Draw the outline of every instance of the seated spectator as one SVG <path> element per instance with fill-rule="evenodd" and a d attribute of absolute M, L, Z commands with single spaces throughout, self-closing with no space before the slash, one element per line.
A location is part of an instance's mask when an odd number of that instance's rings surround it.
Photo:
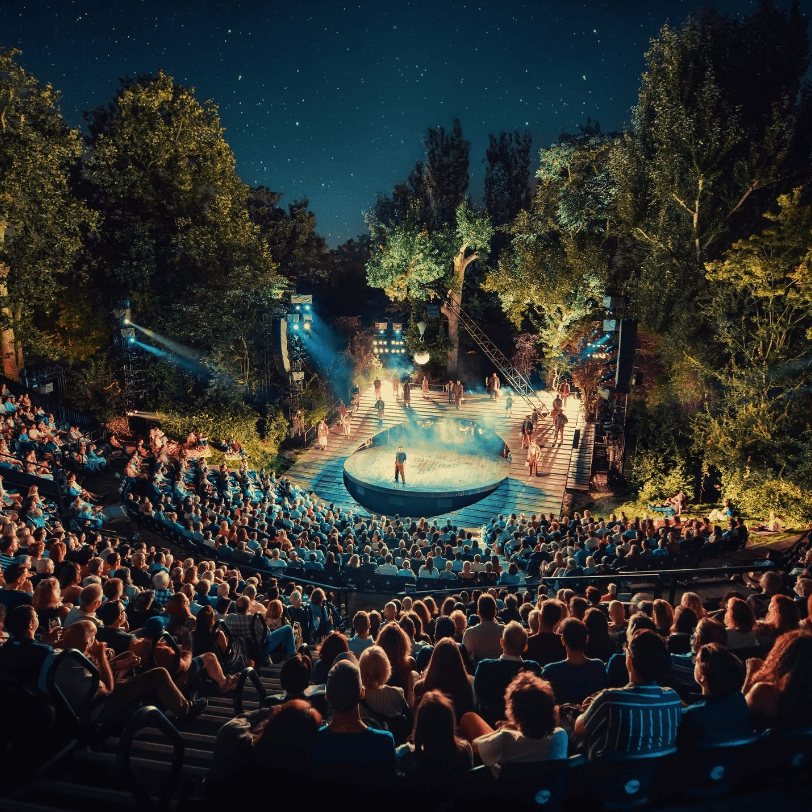
<path fill-rule="evenodd" d="M 192 652 L 196 656 L 209 652 L 221 657 L 228 650 L 228 641 L 224 632 L 220 629 L 214 630 L 215 619 L 214 609 L 209 605 L 201 607 L 195 619 L 195 625 L 192 634 Z"/>
<path fill-rule="evenodd" d="M 207 707 L 207 700 L 202 698 L 193 703 L 187 700 L 176 686 L 166 669 L 162 667 L 151 668 L 140 674 L 116 682 L 113 670 L 125 673 L 141 663 L 141 657 L 131 651 L 111 660 L 107 657 L 105 644 L 95 639 L 98 626 L 86 619 L 81 619 L 65 630 L 62 643 L 65 647 L 75 648 L 92 662 L 99 671 L 100 680 L 96 698 L 104 700 L 104 715 L 111 714 L 132 702 L 148 697 L 176 718 L 190 719 L 200 713 Z M 69 661 L 59 672 L 58 683 L 60 688 L 72 704 L 77 705 L 84 701 L 87 694 L 87 682 L 90 676 L 89 672 L 77 663 Z"/>
<path fill-rule="evenodd" d="M 746 700 L 741 691 L 745 678 L 745 667 L 736 656 L 718 644 L 713 643 L 702 646 L 697 653 L 695 678 L 702 690 L 702 702 L 683 708 L 678 738 L 681 745 L 706 744 L 740 740 L 753 736 L 755 732 Z"/>
<path fill-rule="evenodd" d="M 12 563 L 5 567 L 3 575 L 5 583 L 0 592 L 0 604 L 4 605 L 9 613 L 19 606 L 32 604 L 33 589 L 31 585 L 29 568 L 25 564 Z"/>
<path fill-rule="evenodd" d="M 444 638 L 437 643 L 431 656 L 428 667 L 421 679 L 417 680 L 414 686 L 414 706 L 418 705 L 423 694 L 432 690 L 440 690 L 448 696 L 454 706 L 457 720 L 461 719 L 465 712 L 474 711 L 474 701 L 473 678 L 467 674 L 458 645 L 450 638 Z"/>
<path fill-rule="evenodd" d="M 484 594 L 479 597 L 477 604 L 477 615 L 480 621 L 477 625 L 469 627 L 464 633 L 462 641 L 470 655 L 474 666 L 482 659 L 497 658 L 502 654 L 501 641 L 504 626 L 496 621 L 497 608 L 495 599 L 489 594 Z"/>
<path fill-rule="evenodd" d="M 771 598 L 766 616 L 763 620 L 758 621 L 755 630 L 757 638 L 766 646 L 771 646 L 776 639 L 787 632 L 797 630 L 800 620 L 798 608 L 793 600 L 785 595 L 775 594 Z"/>
<path fill-rule="evenodd" d="M 587 610 L 584 621 L 589 637 L 585 651 L 587 657 L 600 659 L 603 663 L 607 663 L 616 650 L 615 639 L 610 635 L 607 617 L 600 609 L 594 607 Z"/>
<path fill-rule="evenodd" d="M 329 634 L 320 645 L 317 652 L 318 659 L 315 665 L 313 676 L 313 683 L 319 685 L 325 684 L 329 672 L 337 657 L 341 654 L 349 651 L 347 638 L 341 633 L 336 631 Z"/>
<path fill-rule="evenodd" d="M 97 626 L 101 626 L 101 621 L 96 615 L 96 610 L 102 605 L 103 595 L 103 590 L 101 585 L 92 583 L 82 589 L 79 596 L 78 605 L 73 607 L 65 618 L 63 623 L 65 628 L 80 620 L 89 620 Z"/>
<path fill-rule="evenodd" d="M 368 613 L 364 611 L 359 611 L 354 615 L 352 623 L 353 629 L 356 633 L 348 640 L 349 649 L 356 657 L 360 657 L 363 651 L 368 648 L 374 646 L 375 642 L 370 633 L 370 618 Z"/>
<path fill-rule="evenodd" d="M 97 630 L 96 639 L 102 642 L 117 655 L 121 655 L 128 650 L 131 644 L 135 639 L 135 635 L 129 632 L 125 605 L 120 600 L 112 600 L 104 603 L 97 611 L 97 615 L 103 626 Z"/>
<path fill-rule="evenodd" d="M 691 639 L 698 622 L 692 609 L 680 605 L 676 609 L 674 615 L 674 622 L 669 636 L 667 642 L 668 649 L 670 654 L 688 654 L 691 650 Z"/>
<path fill-rule="evenodd" d="M 724 622 L 727 629 L 727 648 L 732 651 L 756 647 L 760 644 L 755 634 L 756 620 L 752 608 L 748 602 L 739 597 L 733 597 L 728 600 L 724 618 Z"/>
<path fill-rule="evenodd" d="M 206 793 L 209 800 L 218 803 L 231 803 L 235 785 L 246 794 L 259 795 L 267 790 L 267 777 L 269 768 L 282 781 L 307 779 L 312 783 L 313 777 L 309 774 L 310 755 L 323 722 L 321 714 L 310 705 L 299 699 L 293 699 L 270 711 L 263 709 L 253 713 L 240 715 L 227 722 L 218 732 L 210 767 L 206 780 Z"/>
<path fill-rule="evenodd" d="M 685 654 L 671 654 L 671 673 L 668 684 L 676 690 L 684 700 L 689 701 L 693 695 L 701 693 L 701 688 L 695 680 L 695 662 L 696 654 L 701 647 L 710 643 L 715 643 L 723 647 L 727 647 L 728 633 L 725 627 L 721 622 L 706 615 L 697 625 L 692 640 L 691 650 Z"/>
<path fill-rule="evenodd" d="M 747 676 L 743 691 L 754 722 L 757 728 L 780 726 L 804 726 L 812 724 L 812 636 L 800 631 L 792 631 L 781 636 L 775 643 L 765 661 L 751 657 L 747 662 Z"/>
<path fill-rule="evenodd" d="M 655 631 L 644 629 L 634 633 L 628 645 L 626 661 L 630 684 L 623 688 L 608 688 L 602 691 L 586 706 L 583 714 L 577 718 L 574 727 L 575 735 L 583 739 L 591 760 L 607 752 L 632 753 L 657 752 L 674 746 L 681 715 L 681 702 L 676 692 L 658 685 L 668 672 L 670 661 L 665 643 Z"/>
<path fill-rule="evenodd" d="M 484 764 L 490 767 L 497 777 L 502 764 L 515 761 L 532 762 L 563 759 L 567 757 L 568 738 L 565 730 L 558 726 L 558 715 L 555 696 L 551 684 L 530 672 L 523 672 L 516 675 L 506 691 L 505 702 L 507 723 L 495 730 L 476 714 L 467 714 L 462 722 L 463 735 L 469 740 Z"/>
<path fill-rule="evenodd" d="M 411 654 L 411 648 L 409 638 L 400 626 L 394 622 L 389 622 L 382 626 L 375 643 L 382 648 L 386 654 L 391 666 L 391 674 L 387 682 L 391 685 L 402 688 L 410 707 L 414 702 L 413 686 L 420 675 L 414 670 L 415 662 Z"/>
<path fill-rule="evenodd" d="M 53 654 L 53 647 L 34 639 L 39 623 L 36 613 L 31 605 L 19 605 L 5 615 L 4 628 L 12 637 L 0 647 L 0 673 L 4 679 L 14 683 L 20 687 L 36 690 L 45 665 Z"/>
<path fill-rule="evenodd" d="M 332 712 L 330 723 L 319 730 L 311 755 L 310 764 L 323 776 L 344 783 L 348 782 L 361 785 L 366 789 L 389 786 L 394 776 L 395 750 L 394 739 L 389 731 L 376 730 L 366 725 L 361 719 L 360 704 L 364 694 L 360 671 L 357 664 L 347 659 L 341 659 L 333 665 L 327 677 L 326 698 Z M 344 657 L 353 657 L 348 652 Z"/>
<path fill-rule="evenodd" d="M 503 652 L 499 659 L 487 659 L 480 661 L 476 669 L 474 681 L 474 688 L 477 699 L 477 712 L 488 725 L 495 727 L 497 722 L 505 718 L 505 692 L 517 674 L 524 671 L 539 675 L 542 668 L 532 660 L 523 660 L 522 655 L 527 645 L 528 636 L 526 631 L 517 621 L 511 621 L 505 626 L 501 643 Z"/>
<path fill-rule="evenodd" d="M 465 771 L 473 766 L 473 752 L 470 744 L 456 735 L 456 724 L 454 708 L 450 698 L 437 689 L 425 693 L 418 707 L 415 717 L 412 742 L 399 748 L 397 755 L 400 761 L 399 772 L 409 779 L 409 785 L 425 789 L 430 787 L 440 789 L 448 787 L 447 776 Z"/>
<path fill-rule="evenodd" d="M 768 571 L 763 573 L 759 580 L 760 592 L 752 595 L 748 598 L 748 602 L 753 610 L 757 619 L 763 619 L 766 615 L 772 597 L 776 594 L 780 594 L 783 584 L 783 582 L 780 574 L 774 571 Z"/>
<path fill-rule="evenodd" d="M 535 661 L 542 667 L 554 662 L 561 661 L 567 656 L 560 635 L 556 633 L 556 629 L 563 615 L 563 609 L 562 604 L 554 600 L 547 600 L 542 603 L 541 608 L 538 612 L 538 632 L 530 635 L 528 639 L 525 655 L 526 659 Z M 533 613 L 531 613 L 531 627 L 532 623 Z"/>
<path fill-rule="evenodd" d="M 576 618 L 568 618 L 561 623 L 559 629 L 567 656 L 563 661 L 552 663 L 544 667 L 541 673 L 542 678 L 551 682 L 558 704 L 580 704 L 587 697 L 605 688 L 607 684 L 607 675 L 605 665 L 601 660 L 588 658 L 584 652 L 588 639 L 588 633 L 585 624 Z"/>

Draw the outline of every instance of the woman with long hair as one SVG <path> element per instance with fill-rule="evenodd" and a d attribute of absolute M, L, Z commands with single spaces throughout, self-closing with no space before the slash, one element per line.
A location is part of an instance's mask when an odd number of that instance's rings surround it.
<path fill-rule="evenodd" d="M 756 619 L 752 609 L 748 603 L 740 597 L 734 596 L 728 600 L 725 611 L 724 622 L 728 633 L 727 648 L 733 652 L 738 649 L 756 647 L 759 643 L 755 633 Z"/>
<path fill-rule="evenodd" d="M 470 744 L 458 736 L 453 703 L 445 694 L 438 690 L 431 690 L 424 695 L 416 711 L 411 745 L 404 745 L 404 751 L 398 751 L 403 758 L 399 770 L 406 777 L 417 778 L 424 787 L 427 783 L 447 786 L 447 774 L 465 771 L 473 766 L 473 754 Z"/>
<path fill-rule="evenodd" d="M 747 678 L 742 689 L 756 727 L 761 728 L 777 726 L 803 726 L 812 724 L 812 636 L 797 630 L 786 633 L 778 638 L 765 661 L 753 657 L 747 660 Z"/>
<path fill-rule="evenodd" d="M 326 683 L 328 674 L 336 658 L 342 653 L 348 652 L 349 648 L 347 639 L 341 632 L 335 631 L 326 636 L 317 651 L 318 661 L 315 665 L 312 678 L 313 684 L 321 685 Z"/>
<path fill-rule="evenodd" d="M 765 619 L 757 623 L 756 630 L 756 635 L 768 645 L 785 633 L 796 630 L 799 624 L 799 612 L 796 604 L 792 599 L 784 595 L 777 594 L 772 596 Z"/>
<path fill-rule="evenodd" d="M 82 589 L 80 571 L 76 563 L 72 561 L 68 561 L 63 564 L 59 574 L 59 585 L 63 603 L 70 603 L 75 605 L 78 601 L 79 595 Z"/>
<path fill-rule="evenodd" d="M 32 599 L 32 604 L 37 614 L 39 622 L 39 633 L 46 634 L 50 631 L 49 626 L 50 621 L 59 621 L 60 626 L 70 610 L 70 606 L 63 604 L 59 583 L 56 578 L 48 577 L 40 581 L 35 588 Z"/>
<path fill-rule="evenodd" d="M 412 707 L 414 696 L 414 685 L 419 675 L 415 670 L 415 662 L 411 654 L 411 644 L 408 636 L 396 622 L 390 622 L 381 627 L 375 643 L 383 649 L 390 663 L 391 671 L 387 684 L 403 689 L 408 703 Z"/>
<path fill-rule="evenodd" d="M 454 707 L 457 721 L 461 719 L 464 714 L 474 710 L 473 678 L 467 674 L 458 645 L 450 638 L 444 638 L 438 642 L 433 651 L 427 668 L 422 679 L 418 680 L 414 687 L 415 703 L 419 704 L 421 697 L 429 691 L 439 690 L 448 696 Z"/>
<path fill-rule="evenodd" d="M 219 656 L 227 651 L 228 643 L 227 638 L 221 629 L 214 630 L 214 625 L 216 620 L 214 611 L 211 605 L 206 605 L 201 608 L 196 617 L 195 627 L 192 633 L 192 653 L 197 656 L 209 652 Z"/>
<path fill-rule="evenodd" d="M 600 659 L 606 664 L 616 651 L 616 643 L 610 633 L 607 617 L 600 609 L 594 607 L 587 610 L 584 617 L 584 624 L 586 625 L 589 637 L 584 652 L 587 657 Z"/>
<path fill-rule="evenodd" d="M 658 634 L 662 637 L 667 639 L 670 633 L 674 620 L 674 610 L 670 603 L 663 599 L 656 599 L 653 603 L 652 615 Z"/>

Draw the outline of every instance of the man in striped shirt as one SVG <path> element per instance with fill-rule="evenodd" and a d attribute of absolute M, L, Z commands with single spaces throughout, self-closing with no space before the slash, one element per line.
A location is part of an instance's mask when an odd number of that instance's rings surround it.
<path fill-rule="evenodd" d="M 626 687 L 605 690 L 598 694 L 575 723 L 574 731 L 576 736 L 585 739 L 590 759 L 595 758 L 605 753 L 624 753 L 633 754 L 666 750 L 674 746 L 681 715 L 681 705 L 678 693 L 668 688 L 662 688 L 656 683 L 669 668 L 670 660 L 664 641 L 657 633 L 647 629 L 641 629 L 635 633 L 627 645 L 627 664 L 630 680 Z"/>

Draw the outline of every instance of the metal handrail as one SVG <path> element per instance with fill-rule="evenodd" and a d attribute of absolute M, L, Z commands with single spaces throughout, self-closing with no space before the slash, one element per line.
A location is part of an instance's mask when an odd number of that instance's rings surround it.
<path fill-rule="evenodd" d="M 98 668 L 83 654 L 78 649 L 66 648 L 57 655 L 50 665 L 46 674 L 45 683 L 47 692 L 60 704 L 65 712 L 80 731 L 85 721 L 81 710 L 90 705 L 97 692 L 100 681 L 100 674 Z M 67 698 L 56 680 L 57 674 L 63 663 L 69 659 L 73 659 L 80 666 L 89 672 L 91 676 L 86 697 L 82 700 L 82 706 L 78 712 Z"/>
<path fill-rule="evenodd" d="M 156 807 L 144 783 L 136 775 L 131 766 L 131 750 L 136 733 L 143 727 L 153 726 L 159 729 L 170 741 L 173 751 L 170 774 L 161 791 L 157 808 L 161 810 L 166 809 L 177 788 L 185 756 L 185 745 L 182 737 L 177 729 L 156 706 L 147 706 L 139 709 L 130 719 L 121 735 L 116 763 L 119 774 L 129 781 L 132 794 L 136 801 L 152 809 Z"/>
<path fill-rule="evenodd" d="M 250 679 L 259 696 L 259 703 L 261 707 L 267 696 L 267 693 L 259 675 L 255 668 L 248 666 L 240 674 L 236 686 L 233 700 L 233 704 L 235 715 L 239 715 L 244 712 L 243 699 L 243 694 L 246 682 Z"/>

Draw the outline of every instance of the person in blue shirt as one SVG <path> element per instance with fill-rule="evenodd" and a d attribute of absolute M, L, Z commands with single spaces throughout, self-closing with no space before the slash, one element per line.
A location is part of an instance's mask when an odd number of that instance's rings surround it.
<path fill-rule="evenodd" d="M 325 696 L 333 714 L 330 722 L 319 730 L 310 757 L 311 766 L 320 768 L 325 774 L 368 787 L 377 784 L 383 786 L 394 778 L 395 758 L 395 743 L 391 732 L 368 727 L 361 718 L 360 705 L 364 695 L 360 671 L 353 655 L 348 652 L 338 656 L 327 676 Z"/>
<path fill-rule="evenodd" d="M 748 705 L 741 690 L 746 676 L 745 667 L 735 655 L 717 643 L 708 643 L 697 651 L 694 676 L 702 691 L 702 702 L 683 708 L 678 735 L 679 744 L 687 746 L 735 741 L 754 737 L 755 730 Z"/>
<path fill-rule="evenodd" d="M 566 660 L 548 664 L 542 671 L 541 676 L 552 684 L 558 704 L 580 704 L 587 697 L 607 687 L 607 676 L 604 664 L 600 659 L 590 659 L 583 653 L 589 638 L 585 624 L 576 618 L 568 618 L 560 624 L 558 630 L 566 651 Z"/>

